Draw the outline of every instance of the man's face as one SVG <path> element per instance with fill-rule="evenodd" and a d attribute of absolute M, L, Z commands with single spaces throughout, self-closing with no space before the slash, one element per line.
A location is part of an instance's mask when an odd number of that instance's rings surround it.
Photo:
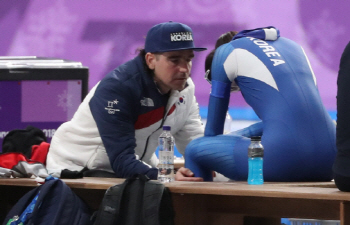
<path fill-rule="evenodd" d="M 162 93 L 166 93 L 172 89 L 181 91 L 185 87 L 187 79 L 189 78 L 192 66 L 192 60 L 194 56 L 193 50 L 179 50 L 181 51 L 176 51 L 160 53 L 156 54 L 148 53 L 146 55 L 146 60 L 148 65 L 150 69 L 154 70 L 154 80 L 156 81 L 159 88 Z"/>

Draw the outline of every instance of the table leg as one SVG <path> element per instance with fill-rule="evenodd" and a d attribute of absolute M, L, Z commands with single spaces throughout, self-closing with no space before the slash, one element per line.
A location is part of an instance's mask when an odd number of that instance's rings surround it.
<path fill-rule="evenodd" d="M 350 225 L 350 203 L 348 202 L 341 202 L 340 205 L 340 219 L 341 225 Z"/>

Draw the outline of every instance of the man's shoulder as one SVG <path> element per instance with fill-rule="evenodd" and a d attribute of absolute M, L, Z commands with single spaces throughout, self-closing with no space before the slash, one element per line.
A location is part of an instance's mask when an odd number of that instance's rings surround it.
<path fill-rule="evenodd" d="M 106 82 L 119 83 L 123 83 L 125 84 L 138 82 L 136 81 L 143 79 L 144 76 L 145 78 L 146 73 L 144 69 L 142 64 L 142 60 L 138 57 L 135 57 L 135 58 L 119 66 L 110 72 L 105 76 L 103 80 Z"/>
<path fill-rule="evenodd" d="M 119 81 L 124 82 L 131 79 L 140 79 L 145 72 L 143 68 L 142 61 L 139 57 L 135 57 L 135 58 L 119 66 L 109 73 L 106 77 L 113 78 L 114 78 Z"/>

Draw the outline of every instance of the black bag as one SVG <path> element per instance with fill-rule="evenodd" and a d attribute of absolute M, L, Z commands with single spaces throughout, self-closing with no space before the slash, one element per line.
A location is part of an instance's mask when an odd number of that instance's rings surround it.
<path fill-rule="evenodd" d="M 161 182 L 150 180 L 146 175 L 137 175 L 133 177 L 126 179 L 124 183 L 113 186 L 108 189 L 105 194 L 102 202 L 95 219 L 94 225 L 170 225 L 174 225 L 174 213 L 172 205 L 171 196 L 169 190 Z"/>
<path fill-rule="evenodd" d="M 19 218 L 26 218 L 24 224 L 29 225 L 90 225 L 91 223 L 90 219 L 91 217 L 88 207 L 61 179 L 54 179 L 47 181 L 43 184 L 25 194 L 13 207 L 7 215 L 2 225 L 6 225 L 10 219 L 15 220 Z M 27 214 L 27 210 L 34 206 Z M 32 205 L 29 208 L 28 205 Z"/>

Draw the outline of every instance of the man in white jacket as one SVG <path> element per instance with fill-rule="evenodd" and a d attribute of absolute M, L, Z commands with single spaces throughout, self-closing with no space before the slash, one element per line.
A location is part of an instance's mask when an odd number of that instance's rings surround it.
<path fill-rule="evenodd" d="M 194 55 L 193 51 L 201 51 L 206 49 L 194 47 L 192 29 L 184 24 L 173 22 L 168 22 L 155 25 L 149 30 L 146 38 L 145 49 L 141 50 L 138 56 L 113 70 L 93 88 L 79 107 L 72 120 L 65 123 L 60 126 L 53 137 L 47 159 L 47 167 L 50 173 L 58 175 L 65 169 L 72 171 L 80 171 L 84 169 L 111 172 L 117 177 L 125 178 L 137 174 L 145 174 L 152 179 L 157 179 L 157 167 L 158 160 L 155 154 L 158 139 L 163 125 L 171 126 L 171 132 L 175 138 L 176 145 L 180 153 L 184 154 L 184 150 L 189 142 L 198 137 L 203 136 L 204 130 L 199 114 L 198 104 L 194 95 L 194 85 L 190 77 L 192 62 Z M 188 169 L 180 168 L 174 179 L 181 180 L 193 180 L 198 181 L 203 179 L 192 177 L 193 173 Z"/>

